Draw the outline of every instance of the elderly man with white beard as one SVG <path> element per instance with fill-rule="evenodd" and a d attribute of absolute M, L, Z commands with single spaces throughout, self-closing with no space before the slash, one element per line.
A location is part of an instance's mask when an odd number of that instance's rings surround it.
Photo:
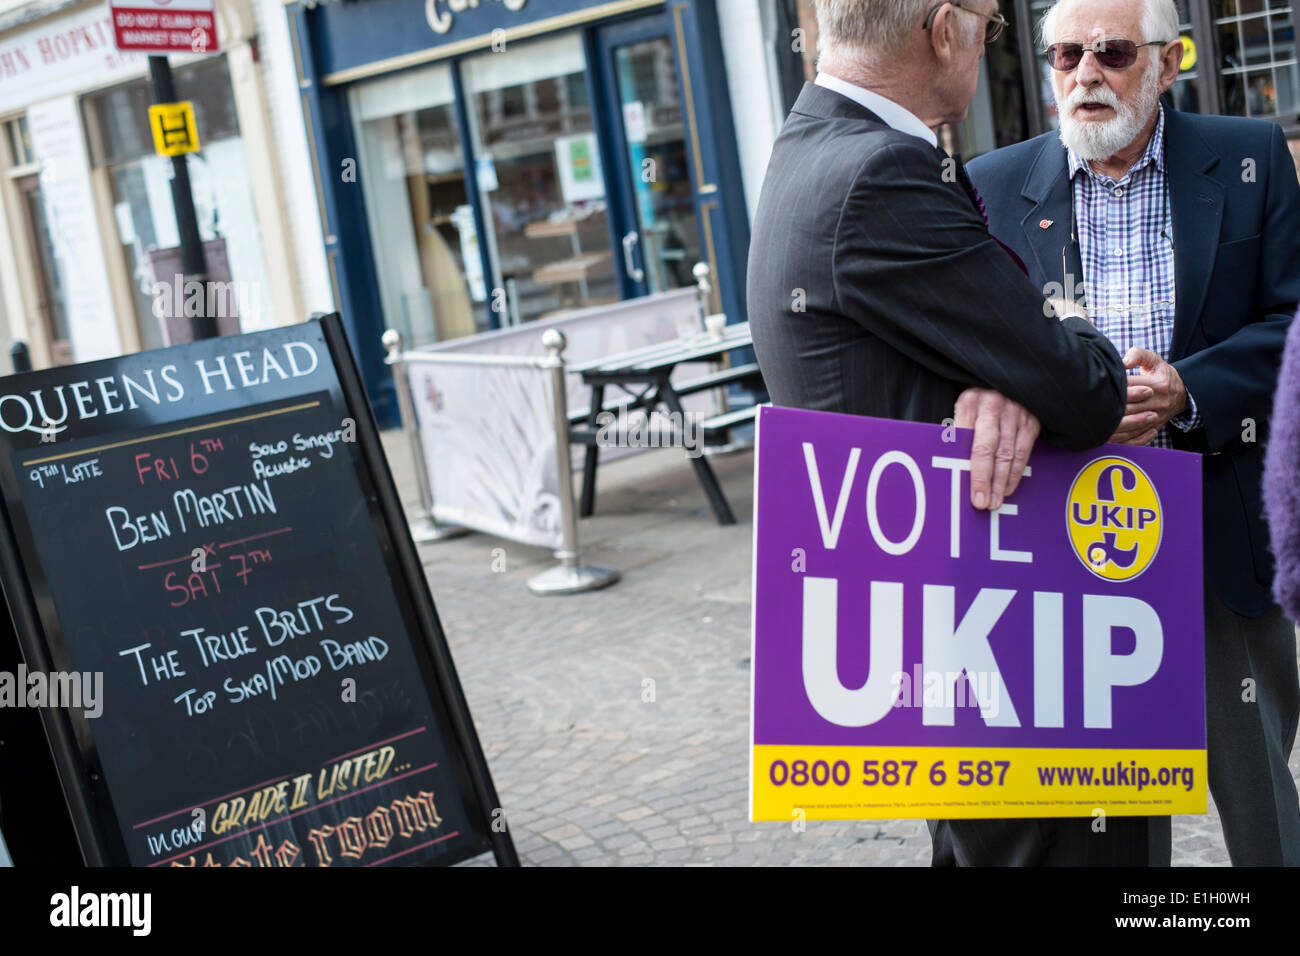
<path fill-rule="evenodd" d="M 1263 457 L 1281 353 L 1300 295 L 1300 185 L 1280 127 L 1259 120 L 1180 113 L 1160 101 L 1177 79 L 1183 50 L 1174 0 L 1059 0 L 1040 23 L 1042 49 L 1051 68 L 1061 130 L 973 161 L 968 173 L 987 204 L 990 231 L 1022 256 L 1033 280 L 1050 293 L 1085 301 L 1094 324 L 1114 344 L 1130 373 L 1128 406 L 1112 442 L 1180 449 L 1203 455 L 1208 780 L 1233 865 L 1300 865 L 1300 805 L 1288 762 L 1300 717 L 1295 629 L 1269 593 L 1274 570 L 1261 503 Z M 1169 863 L 1169 818 L 1147 818 L 1145 828 L 1152 863 Z M 1092 821 L 1030 820 L 1042 841 L 1079 841 L 1075 831 Z"/>

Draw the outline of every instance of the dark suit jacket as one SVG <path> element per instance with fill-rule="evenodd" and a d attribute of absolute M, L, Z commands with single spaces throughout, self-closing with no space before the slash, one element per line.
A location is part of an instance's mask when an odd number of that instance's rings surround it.
<path fill-rule="evenodd" d="M 1262 467 L 1277 374 L 1286 335 L 1300 299 L 1300 185 L 1280 127 L 1263 121 L 1181 113 L 1165 107 L 1166 165 L 1171 202 L 1176 276 L 1176 320 L 1170 357 L 1196 401 L 1205 426 L 1187 435 L 1173 428 L 1176 447 L 1205 454 L 1203 474 L 1205 569 L 1223 603 L 1245 617 L 1259 617 L 1271 608 L 1272 559 L 1262 505 Z M 1055 132 L 994 152 L 971 163 L 969 173 L 987 204 L 992 233 L 1022 255 L 1036 284 L 1062 283 L 1062 249 L 1069 245 L 1069 270 L 1076 282 L 1084 281 L 1078 245 L 1070 243 L 1071 199 L 1066 151 Z"/>
<path fill-rule="evenodd" d="M 969 191 L 944 170 L 942 154 L 918 138 L 896 131 L 851 99 L 807 83 L 775 143 L 753 226 L 748 271 L 748 306 L 757 357 L 772 401 L 778 405 L 936 423 L 952 416 L 957 396 L 969 386 L 992 387 L 1021 403 L 1041 420 L 1045 437 L 1066 447 L 1089 448 L 1107 440 L 1123 415 L 1123 367 L 1111 343 L 1080 318 L 1059 321 L 1044 314 L 1044 296 L 990 235 Z"/>

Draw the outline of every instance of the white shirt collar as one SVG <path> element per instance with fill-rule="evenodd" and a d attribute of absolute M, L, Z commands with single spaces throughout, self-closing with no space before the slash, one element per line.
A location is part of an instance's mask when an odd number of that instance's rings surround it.
<path fill-rule="evenodd" d="M 824 72 L 819 72 L 815 83 L 856 102 L 878 116 L 891 128 L 924 140 L 933 147 L 938 147 L 937 136 L 919 118 L 902 106 L 874 92 L 847 82 Z"/>

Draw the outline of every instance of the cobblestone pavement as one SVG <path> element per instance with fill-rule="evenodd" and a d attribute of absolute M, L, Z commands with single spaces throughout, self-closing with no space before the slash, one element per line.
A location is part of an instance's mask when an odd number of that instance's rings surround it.
<path fill-rule="evenodd" d="M 741 524 L 718 527 L 690 468 L 679 452 L 659 451 L 602 467 L 596 516 L 581 523 L 584 562 L 618 567 L 624 579 L 605 591 L 540 599 L 526 590 L 526 579 L 554 564 L 550 552 L 480 534 L 419 546 L 423 563 L 518 851 L 524 865 L 777 864 L 929 865 L 930 843 L 923 821 L 810 822 L 801 834 L 782 823 L 751 824 L 747 818 L 752 452 L 711 459 Z M 1181 816 L 1174 821 L 1174 865 L 1227 865 L 1227 857 L 1213 805 L 1208 817 Z M 398 432 L 383 436 L 403 500 L 411 507 L 418 500 L 408 444 Z M 1300 779 L 1300 749 L 1290 765 Z"/>

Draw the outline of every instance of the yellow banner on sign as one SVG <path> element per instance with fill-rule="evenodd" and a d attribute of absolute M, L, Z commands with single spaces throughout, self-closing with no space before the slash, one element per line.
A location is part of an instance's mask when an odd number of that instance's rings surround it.
<path fill-rule="evenodd" d="M 1044 748 L 757 745 L 752 748 L 752 819 L 756 821 L 790 821 L 802 813 L 808 820 L 857 819 L 1040 817 L 1121 816 L 1206 813 L 1207 756 L 1205 750 L 1168 750 Z"/>
<path fill-rule="evenodd" d="M 174 156 L 197 151 L 201 148 L 196 127 L 194 110 L 191 100 L 172 103 L 154 104 L 149 107 L 150 126 L 153 133 L 156 154 Z"/>

